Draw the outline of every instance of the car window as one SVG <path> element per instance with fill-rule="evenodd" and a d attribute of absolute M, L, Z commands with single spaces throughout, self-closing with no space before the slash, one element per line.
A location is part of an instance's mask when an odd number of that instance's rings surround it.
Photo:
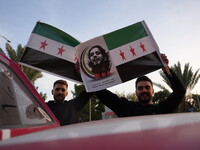
<path fill-rule="evenodd" d="M 25 127 L 37 125 L 50 124 L 54 123 L 53 120 L 43 108 L 33 95 L 28 89 L 23 82 L 23 79 L 21 79 L 5 64 L 1 61 L 0 62 L 0 127 L 1 129 L 8 128 Z"/>

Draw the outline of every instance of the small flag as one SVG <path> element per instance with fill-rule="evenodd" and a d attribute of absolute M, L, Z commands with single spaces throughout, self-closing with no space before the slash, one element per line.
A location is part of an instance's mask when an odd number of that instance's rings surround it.
<path fill-rule="evenodd" d="M 50 25 L 41 22 L 37 22 L 32 32 L 28 42 L 21 59 L 20 63 L 24 65 L 38 70 L 47 72 L 52 74 L 70 79 L 74 81 L 81 82 L 82 82 L 80 76 L 77 72 L 75 68 L 76 63 L 78 59 L 76 54 L 75 51 L 74 47 L 80 44 L 80 42 L 71 36 L 64 32 Z"/>

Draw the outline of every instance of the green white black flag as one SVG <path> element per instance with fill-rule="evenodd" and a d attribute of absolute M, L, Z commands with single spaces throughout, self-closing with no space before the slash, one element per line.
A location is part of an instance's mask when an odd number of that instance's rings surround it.
<path fill-rule="evenodd" d="M 32 32 L 20 62 L 22 64 L 33 68 L 53 74 L 59 76 L 73 80 L 73 81 L 82 82 L 79 75 L 76 74 L 75 65 L 78 59 L 75 52 L 74 47 L 81 43 L 80 42 L 71 36 L 64 32 L 50 25 L 41 22 L 37 22 L 37 23 Z"/>
<path fill-rule="evenodd" d="M 81 64 L 81 75 L 84 83 L 85 83 L 87 91 L 95 91 L 113 86 L 127 81 L 156 70 L 164 66 L 161 60 L 160 56 L 159 49 L 152 35 L 146 25 L 144 21 L 137 23 L 113 32 L 104 35 L 90 40 L 81 44 L 79 44 L 76 48 L 80 64 Z M 101 57 L 104 57 L 101 64 L 97 64 Z M 94 55 L 96 58 L 95 60 Z"/>
<path fill-rule="evenodd" d="M 98 37 L 82 43 L 66 33 L 56 28 L 38 21 L 31 35 L 28 43 L 20 62 L 25 65 L 44 71 L 67 78 L 74 81 L 81 82 L 83 81 L 88 92 L 100 90 L 119 84 L 159 69 L 164 66 L 164 65 L 160 57 L 159 49 L 153 37 L 144 21 L 132 25 Z M 75 65 L 79 59 L 81 78 L 77 73 Z"/>

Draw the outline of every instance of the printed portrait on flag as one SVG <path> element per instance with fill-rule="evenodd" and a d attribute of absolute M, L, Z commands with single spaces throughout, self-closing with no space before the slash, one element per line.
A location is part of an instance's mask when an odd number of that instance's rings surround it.
<path fill-rule="evenodd" d="M 89 91 L 95 91 L 100 89 L 104 89 L 109 85 L 114 85 L 118 84 L 122 82 L 115 66 L 110 55 L 110 52 L 105 42 L 104 38 L 101 36 L 92 39 L 81 44 L 75 47 L 77 55 L 79 59 L 81 77 L 86 86 L 87 83 L 86 90 Z"/>
<path fill-rule="evenodd" d="M 106 76 L 110 75 L 111 63 L 108 50 L 99 45 L 95 45 L 95 46 L 85 48 L 81 56 L 81 67 L 84 73 L 90 77 L 93 78 L 97 79 L 106 77 Z"/>

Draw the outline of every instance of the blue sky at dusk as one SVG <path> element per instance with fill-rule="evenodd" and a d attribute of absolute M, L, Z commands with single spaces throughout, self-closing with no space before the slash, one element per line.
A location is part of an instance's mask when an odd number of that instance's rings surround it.
<path fill-rule="evenodd" d="M 200 40 L 200 21 L 199 17 L 200 13 L 200 0 L 170 0 L 166 1 L 158 0 L 105 0 L 98 1 L 92 0 L 30 0 L 0 0 L 0 35 L 4 36 L 11 41 L 11 46 L 16 50 L 18 44 L 25 46 L 36 23 L 39 20 L 56 27 L 71 35 L 82 42 L 89 40 L 93 38 L 107 33 L 127 26 L 143 20 L 145 20 L 157 43 L 160 49 L 161 53 L 165 53 L 168 57 L 171 65 L 173 65 L 179 61 L 180 61 L 182 65 L 189 62 L 195 72 L 200 66 L 199 55 L 200 47 L 199 48 Z M 53 81 L 59 78 L 45 73 L 42 79 L 37 80 L 36 84 L 42 92 L 47 93 L 48 99 L 52 99 L 51 92 Z M 131 81 L 115 86 L 109 89 L 114 92 L 116 91 L 120 93 L 124 92 L 126 93 L 135 92 L 135 80 L 131 80 Z M 158 70 L 148 75 L 154 81 L 164 84 Z M 6 40 L 0 37 L 0 47 L 4 50 Z M 200 82 L 192 92 L 200 94 Z M 74 90 L 74 82 L 69 81 L 69 91 Z M 69 99 L 73 96 L 70 94 L 68 98 Z"/>

